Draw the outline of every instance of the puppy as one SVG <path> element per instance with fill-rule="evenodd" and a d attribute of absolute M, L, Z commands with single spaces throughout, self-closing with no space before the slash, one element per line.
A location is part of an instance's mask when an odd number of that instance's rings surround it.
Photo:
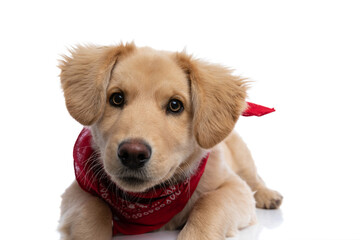
<path fill-rule="evenodd" d="M 79 46 L 71 51 L 71 56 L 65 56 L 59 66 L 61 70 L 60 78 L 68 110 L 72 117 L 85 126 L 74 147 L 74 162 L 76 179 L 63 195 L 59 228 L 61 239 L 111 239 L 114 234 L 136 234 L 158 230 L 172 230 L 182 228 L 177 239 L 222 239 L 235 235 L 237 231 L 256 222 L 255 207 L 271 209 L 279 208 L 283 198 L 278 192 L 268 189 L 258 174 L 249 150 L 233 129 L 238 118 L 247 107 L 246 98 L 246 82 L 226 68 L 195 59 L 183 52 L 175 53 L 137 47 L 133 44 L 122 44 L 115 46 Z"/>

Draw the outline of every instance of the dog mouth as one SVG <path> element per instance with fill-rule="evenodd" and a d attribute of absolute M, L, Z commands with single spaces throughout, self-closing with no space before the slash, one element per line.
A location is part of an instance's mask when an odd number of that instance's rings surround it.
<path fill-rule="evenodd" d="M 152 188 L 153 188 L 163 181 L 159 180 L 161 181 L 151 178 L 151 177 L 144 174 L 138 174 L 128 174 L 119 176 L 119 174 L 115 179 L 116 184 L 117 183 L 118 187 L 126 191 L 133 192 L 145 192 Z"/>
<path fill-rule="evenodd" d="M 125 191 L 134 192 L 145 192 L 150 189 L 165 182 L 169 178 L 173 175 L 174 168 L 173 166 L 167 174 L 160 173 L 156 174 L 159 178 L 155 178 L 145 169 L 135 171 L 127 169 L 120 169 L 115 173 L 109 174 L 113 182 L 121 189 Z"/>

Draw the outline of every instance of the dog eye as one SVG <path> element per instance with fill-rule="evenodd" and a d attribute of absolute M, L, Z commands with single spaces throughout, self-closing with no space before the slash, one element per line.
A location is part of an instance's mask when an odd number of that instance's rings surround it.
<path fill-rule="evenodd" d="M 184 108 L 183 105 L 183 103 L 179 100 L 175 99 L 171 99 L 168 104 L 167 108 L 167 112 L 171 113 L 175 113 L 177 114 L 182 112 Z"/>
<path fill-rule="evenodd" d="M 125 100 L 124 93 L 122 92 L 118 92 L 114 93 L 110 96 L 109 101 L 110 105 L 114 106 L 115 107 L 122 107 L 124 104 Z"/>

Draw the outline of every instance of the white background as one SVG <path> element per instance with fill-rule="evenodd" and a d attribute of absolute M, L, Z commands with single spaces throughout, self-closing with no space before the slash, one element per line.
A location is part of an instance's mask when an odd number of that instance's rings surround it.
<path fill-rule="evenodd" d="M 1 1 L 0 6 L 0 129 L 0 170 L 0 239 L 59 239 L 56 229 L 59 216 L 60 195 L 73 180 L 72 155 L 72 146 L 82 127 L 70 117 L 66 110 L 58 76 L 57 61 L 67 48 L 79 43 L 94 43 L 102 45 L 133 41 L 140 46 L 150 46 L 157 49 L 180 51 L 184 49 L 198 57 L 234 68 L 236 73 L 254 80 L 249 95 L 250 101 L 276 108 L 276 112 L 261 118 L 240 118 L 237 128 L 251 149 L 260 173 L 270 187 L 280 191 L 284 196 L 284 203 L 280 211 L 258 211 L 260 222 L 237 239 L 360 239 L 360 195 L 359 191 L 360 173 L 359 137 L 360 133 L 359 94 L 360 68 L 360 7 L 358 1 L 156 1 L 34 1 Z"/>

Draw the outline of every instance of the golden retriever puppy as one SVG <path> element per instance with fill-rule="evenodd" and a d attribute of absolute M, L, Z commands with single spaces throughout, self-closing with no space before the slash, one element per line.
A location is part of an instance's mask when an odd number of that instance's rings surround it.
<path fill-rule="evenodd" d="M 159 230 L 172 230 L 182 228 L 178 240 L 191 239 L 223 239 L 256 222 L 255 207 L 275 209 L 280 206 L 282 199 L 281 194 L 267 188 L 257 172 L 249 150 L 233 129 L 238 118 L 247 107 L 246 99 L 246 82 L 226 68 L 198 60 L 184 53 L 174 53 L 137 47 L 133 44 L 123 44 L 116 46 L 77 46 L 60 64 L 61 73 L 60 77 L 68 110 L 72 117 L 85 126 L 74 147 L 74 161 L 76 180 L 63 194 L 59 229 L 62 239 L 111 239 L 114 234 L 136 234 Z"/>

